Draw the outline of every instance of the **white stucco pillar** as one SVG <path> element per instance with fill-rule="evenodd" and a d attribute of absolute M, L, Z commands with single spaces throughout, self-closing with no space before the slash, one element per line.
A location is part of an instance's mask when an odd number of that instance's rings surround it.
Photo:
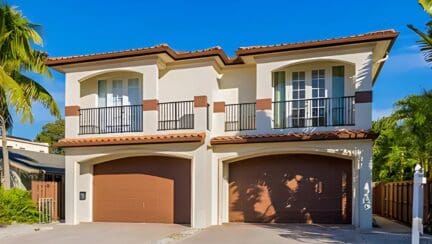
<path fill-rule="evenodd" d="M 66 224 L 74 225 L 79 224 L 78 215 L 78 193 L 79 195 L 78 188 L 78 179 L 80 172 L 80 168 L 79 164 L 75 161 L 72 156 L 68 156 L 66 149 L 65 164 L 65 218 Z"/>
<path fill-rule="evenodd" d="M 212 176 L 211 159 L 206 145 L 204 144 L 194 152 L 194 156 L 192 164 L 192 173 L 193 177 L 192 182 L 192 215 L 191 224 L 193 228 L 206 228 L 212 224 L 212 206 L 216 203 L 212 203 L 212 194 L 211 190 Z"/>
<path fill-rule="evenodd" d="M 143 74 L 143 88 L 142 92 L 143 102 L 143 132 L 147 134 L 152 134 L 157 132 L 158 118 L 157 108 L 158 98 L 159 69 L 157 65 L 157 60 L 154 60 L 154 63 L 153 63 L 139 67 L 139 72 Z"/>
<path fill-rule="evenodd" d="M 355 63 L 355 78 L 355 124 L 356 128 L 361 129 L 370 129 L 372 125 L 372 79 L 372 53 L 365 53 L 363 58 Z"/>
<path fill-rule="evenodd" d="M 367 229 L 372 228 L 372 141 L 365 141 L 360 144 L 357 150 L 357 154 L 356 159 L 358 163 L 358 173 L 357 190 L 358 196 L 356 198 L 357 211 L 356 215 L 357 219 L 355 225 L 358 228 L 363 229 Z"/>
<path fill-rule="evenodd" d="M 79 73 L 65 73 L 65 88 L 67 92 L 65 94 L 65 137 L 68 138 L 77 136 L 79 132 L 79 117 L 77 111 L 80 105 L 80 85 L 79 78 L 81 74 Z"/>
<path fill-rule="evenodd" d="M 194 129 L 197 131 L 207 131 L 210 124 L 209 118 L 210 112 L 209 114 L 208 107 L 207 96 L 195 96 L 194 99 Z"/>

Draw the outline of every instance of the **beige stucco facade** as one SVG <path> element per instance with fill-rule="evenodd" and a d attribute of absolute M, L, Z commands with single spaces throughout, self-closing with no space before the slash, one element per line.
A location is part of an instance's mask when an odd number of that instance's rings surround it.
<path fill-rule="evenodd" d="M 306 75 L 305 93 L 307 98 L 311 97 L 312 87 L 310 74 L 312 70 L 321 69 L 325 70 L 325 97 L 332 97 L 331 70 L 333 66 L 343 66 L 345 71 L 344 76 L 344 96 L 356 97 L 358 93 L 371 91 L 386 50 L 390 44 L 388 40 L 364 43 L 269 53 L 242 57 L 242 63 L 226 65 L 219 57 L 199 57 L 182 60 L 174 60 L 165 54 L 154 54 L 138 57 L 105 60 L 63 65 L 56 68 L 65 74 L 67 107 L 91 108 L 98 107 L 98 80 L 119 80 L 138 79 L 140 96 L 143 101 L 155 99 L 159 102 L 170 102 L 192 100 L 197 96 L 206 96 L 208 107 L 194 107 L 194 129 L 185 129 L 170 131 L 158 130 L 158 111 L 153 109 L 142 111 L 142 131 L 122 133 L 92 134 L 79 134 L 80 117 L 77 113 L 66 117 L 66 139 L 127 136 L 134 135 L 155 135 L 175 133 L 202 132 L 206 135 L 204 142 L 198 143 L 172 143 L 133 145 L 99 145 L 65 148 L 66 158 L 66 224 L 76 224 L 83 222 L 92 222 L 93 165 L 114 159 L 134 156 L 159 155 L 191 159 L 191 225 L 197 229 L 228 222 L 228 164 L 242 159 L 266 155 L 302 153 L 307 154 L 317 154 L 348 159 L 352 162 L 352 224 L 356 227 L 369 229 L 372 225 L 372 196 L 371 192 L 372 152 L 372 140 L 368 139 L 306 141 L 212 145 L 211 138 L 221 136 L 303 133 L 346 130 L 367 130 L 371 129 L 372 113 L 372 103 L 368 100 L 354 103 L 354 124 L 338 126 L 312 126 L 293 128 L 274 129 L 274 111 L 268 107 L 256 110 L 256 129 L 240 131 L 225 131 L 226 114 L 222 112 L 214 112 L 214 102 L 223 102 L 227 104 L 254 103 L 259 100 L 274 99 L 274 87 L 272 83 L 272 73 L 285 70 L 286 78 L 286 99 L 293 100 L 291 73 L 297 71 L 304 71 Z M 86 200 L 78 200 L 79 192 L 87 192 Z"/>

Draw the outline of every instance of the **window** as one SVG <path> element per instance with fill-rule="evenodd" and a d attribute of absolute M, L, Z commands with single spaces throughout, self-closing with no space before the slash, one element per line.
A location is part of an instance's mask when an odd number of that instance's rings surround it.
<path fill-rule="evenodd" d="M 312 126 L 322 126 L 326 125 L 326 119 L 325 106 L 326 102 L 325 95 L 325 72 L 324 68 L 319 70 L 312 70 L 312 122 Z"/>
<path fill-rule="evenodd" d="M 286 91 L 285 72 L 281 71 L 283 72 L 274 72 L 273 74 L 274 96 L 274 128 L 284 128 L 285 126 L 286 111 L 285 107 L 286 101 L 285 103 L 286 97 Z"/>
<path fill-rule="evenodd" d="M 122 106 L 123 104 L 123 87 L 122 89 L 123 81 L 121 80 L 113 80 L 112 83 L 112 106 Z"/>
<path fill-rule="evenodd" d="M 107 105 L 107 84 L 106 80 L 98 80 L 98 107 L 106 107 Z"/>
<path fill-rule="evenodd" d="M 132 105 L 137 105 L 143 102 L 141 100 L 140 98 L 140 94 L 139 83 L 138 79 L 129 79 L 128 82 L 128 94 L 129 104 Z"/>
<path fill-rule="evenodd" d="M 292 95 L 293 99 L 292 106 L 292 126 L 295 127 L 304 127 L 305 125 L 305 72 L 293 72 L 292 75 Z"/>

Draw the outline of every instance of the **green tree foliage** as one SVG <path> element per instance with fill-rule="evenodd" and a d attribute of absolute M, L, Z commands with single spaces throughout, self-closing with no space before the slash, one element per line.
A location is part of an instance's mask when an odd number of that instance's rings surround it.
<path fill-rule="evenodd" d="M 39 213 L 34 202 L 30 199 L 30 193 L 24 190 L 14 188 L 6 191 L 3 187 L 0 187 L 0 224 L 10 224 L 14 222 L 21 223 L 35 223 L 38 221 Z"/>
<path fill-rule="evenodd" d="M 426 25 L 426 32 L 424 32 L 418 29 L 412 25 L 408 25 L 408 27 L 419 35 L 420 39 L 418 42 L 420 44 L 420 48 L 423 53 L 425 57 L 425 59 L 428 63 L 432 62 L 432 21 L 429 21 Z M 420 0 L 418 1 L 422 8 L 432 17 L 432 0 Z"/>
<path fill-rule="evenodd" d="M 3 3 L 0 6 L 0 113 L 6 120 L 7 127 L 12 127 L 12 117 L 10 111 L 11 108 L 15 109 L 16 113 L 20 115 L 23 122 L 28 121 L 33 122 L 32 107 L 32 103 L 36 101 L 46 107 L 53 116 L 60 117 L 60 112 L 58 106 L 47 90 L 43 88 L 40 84 L 26 76 L 25 72 L 33 72 L 51 77 L 48 67 L 44 63 L 47 55 L 39 50 L 36 50 L 32 47 L 42 45 L 42 39 L 40 35 L 40 26 L 30 22 L 15 8 Z"/>
<path fill-rule="evenodd" d="M 383 118 L 373 123 L 372 130 L 380 135 L 376 140 L 374 145 L 373 152 L 374 167 L 373 168 L 373 181 L 394 181 L 407 180 L 412 178 L 414 165 L 420 163 L 424 169 L 427 176 L 431 178 L 432 166 L 431 162 L 432 158 L 432 91 L 426 91 L 420 95 L 413 95 L 399 101 L 395 105 L 395 111 L 391 116 Z"/>
<path fill-rule="evenodd" d="M 45 124 L 42 128 L 42 131 L 36 136 L 35 140 L 39 142 L 44 142 L 49 144 L 50 146 L 50 153 L 60 154 L 64 154 L 63 150 L 59 148 L 53 148 L 52 145 L 57 142 L 61 139 L 64 138 L 65 124 L 64 120 L 62 119 L 58 119 L 53 123 L 49 123 Z"/>

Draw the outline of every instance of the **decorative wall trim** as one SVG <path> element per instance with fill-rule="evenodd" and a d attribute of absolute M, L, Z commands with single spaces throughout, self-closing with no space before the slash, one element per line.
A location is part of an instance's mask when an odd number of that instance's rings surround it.
<path fill-rule="evenodd" d="M 158 109 L 158 100 L 156 99 L 150 99 L 148 100 L 143 100 L 143 111 L 157 111 Z"/>
<path fill-rule="evenodd" d="M 78 106 L 65 106 L 65 116 L 79 116 L 80 112 L 79 113 L 80 107 Z"/>
<path fill-rule="evenodd" d="M 372 91 L 357 91 L 359 92 L 355 92 L 355 103 L 371 103 L 372 101 Z"/>
<path fill-rule="evenodd" d="M 256 110 L 271 110 L 272 108 L 272 100 L 271 98 L 268 98 L 264 99 L 257 99 L 256 102 Z"/>
<path fill-rule="evenodd" d="M 224 113 L 225 111 L 225 102 L 214 102 L 213 107 L 213 112 L 216 113 Z"/>
<path fill-rule="evenodd" d="M 195 96 L 194 99 L 194 107 L 207 107 L 207 96 L 203 95 L 205 96 Z"/>

